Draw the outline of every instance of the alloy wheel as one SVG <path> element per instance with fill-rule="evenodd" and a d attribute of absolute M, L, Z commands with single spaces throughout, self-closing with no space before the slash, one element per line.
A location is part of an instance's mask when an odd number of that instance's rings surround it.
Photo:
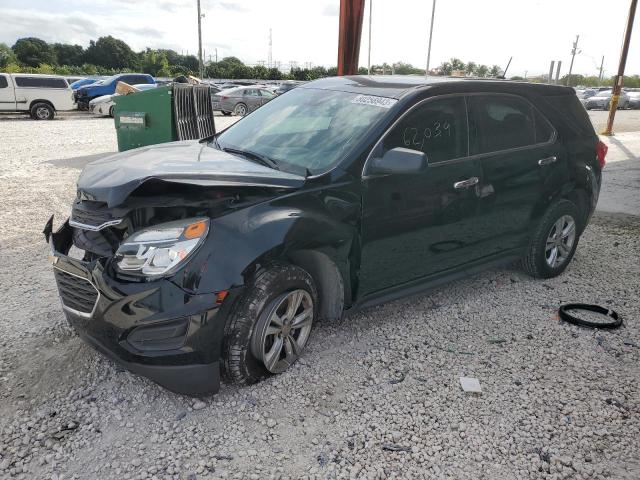
<path fill-rule="evenodd" d="M 241 116 L 247 115 L 246 114 L 246 107 L 242 104 L 240 104 L 235 107 L 235 111 L 236 115 Z"/>
<path fill-rule="evenodd" d="M 258 321 L 252 337 L 251 348 L 254 357 L 263 362 L 266 369 L 272 373 L 281 373 L 297 360 L 306 344 L 311 330 L 314 318 L 314 307 L 312 297 L 306 290 L 298 289 L 284 294 L 279 297 L 263 312 Z"/>
<path fill-rule="evenodd" d="M 575 241 L 576 233 L 576 224 L 574 219 L 569 215 L 564 215 L 555 222 L 551 228 L 546 241 L 545 250 L 545 259 L 547 264 L 552 268 L 557 268 L 565 262 L 570 255 Z"/>

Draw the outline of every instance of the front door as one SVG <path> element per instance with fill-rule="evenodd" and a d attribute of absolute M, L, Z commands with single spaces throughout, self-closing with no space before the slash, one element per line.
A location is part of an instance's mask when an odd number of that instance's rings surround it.
<path fill-rule="evenodd" d="M 15 96 L 14 90 L 11 78 L 5 74 L 0 74 L 0 110 L 5 111 L 15 111 L 16 107 Z"/>
<path fill-rule="evenodd" d="M 479 161 L 468 158 L 468 131 L 465 100 L 462 96 L 429 99 L 419 104 L 400 120 L 375 148 L 372 156 L 379 156 L 391 148 L 402 147 L 421 151 L 426 154 L 428 166 L 423 172 L 413 175 L 394 174 L 388 175 L 368 175 L 365 167 L 363 182 L 363 204 L 361 262 L 359 281 L 359 296 L 367 295 L 424 278 L 460 266 L 482 255 L 476 244 L 476 213 L 479 202 L 479 188 L 482 183 L 482 171 Z"/>
<path fill-rule="evenodd" d="M 499 94 L 469 95 L 468 102 L 470 125 L 470 153 L 480 158 L 484 175 L 478 218 L 481 239 L 486 255 L 502 253 L 520 248 L 526 245 L 536 209 L 545 203 L 545 197 L 561 188 L 558 184 L 566 181 L 566 154 L 562 145 L 554 141 L 556 134 L 550 123 L 526 100 L 518 96 Z"/>

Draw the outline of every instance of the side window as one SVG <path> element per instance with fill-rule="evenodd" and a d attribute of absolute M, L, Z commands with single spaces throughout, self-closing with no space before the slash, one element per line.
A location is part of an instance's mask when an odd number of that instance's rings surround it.
<path fill-rule="evenodd" d="M 260 95 L 259 91 L 256 89 L 248 89 L 246 90 L 245 91 L 245 95 L 255 97 Z"/>
<path fill-rule="evenodd" d="M 470 133 L 470 154 L 477 154 L 493 152 L 536 144 L 536 130 L 535 111 L 529 103 L 520 98 L 504 95 L 489 95 L 485 96 L 470 96 L 468 100 L 471 126 Z M 550 138 L 551 132 L 547 137 L 546 141 Z M 539 135 L 544 136 L 542 130 Z"/>
<path fill-rule="evenodd" d="M 466 108 L 464 97 L 452 97 L 428 101 L 420 105 L 404 116 L 383 141 L 383 147 L 384 151 L 399 147 L 421 151 L 425 153 L 430 164 L 467 156 L 468 152 L 468 142 Z"/>
<path fill-rule="evenodd" d="M 3 75 L 0 75 L 0 88 L 7 88 L 8 86 L 7 78 Z"/>
<path fill-rule="evenodd" d="M 274 97 L 274 95 L 271 91 L 267 90 L 260 90 L 260 92 L 263 97 L 270 98 Z"/>
<path fill-rule="evenodd" d="M 535 139 L 536 143 L 545 143 L 551 141 L 553 137 L 554 133 L 554 129 L 550 124 L 538 111 L 534 109 L 535 129 Z"/>
<path fill-rule="evenodd" d="M 19 76 L 15 78 L 16 86 L 21 87 L 46 88 L 57 88 L 66 89 L 68 85 L 65 79 L 61 78 L 49 77 L 25 77 Z"/>

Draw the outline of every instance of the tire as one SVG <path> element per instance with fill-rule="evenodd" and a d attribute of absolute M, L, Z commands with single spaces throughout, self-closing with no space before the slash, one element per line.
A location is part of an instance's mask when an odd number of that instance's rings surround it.
<path fill-rule="evenodd" d="M 579 240 L 579 234 L 582 230 L 580 223 L 583 216 L 576 205 L 572 202 L 567 200 L 561 200 L 549 208 L 539 223 L 533 235 L 526 256 L 522 259 L 523 268 L 527 273 L 536 278 L 551 278 L 562 274 L 572 260 Z M 557 231 L 560 224 L 562 224 L 562 233 L 559 238 L 552 238 Z M 572 234 L 572 240 L 568 242 L 571 232 L 569 221 L 573 221 Z M 556 253 L 555 258 L 553 254 L 554 248 Z M 564 236 L 567 231 L 567 237 Z"/>
<path fill-rule="evenodd" d="M 31 108 L 30 113 L 32 118 L 36 120 L 52 120 L 55 116 L 55 111 L 51 105 L 43 102 L 35 103 Z"/>
<path fill-rule="evenodd" d="M 111 106 L 109 109 L 109 116 L 112 118 L 114 118 L 114 106 Z"/>
<path fill-rule="evenodd" d="M 270 317 L 276 307 L 282 302 L 283 298 L 301 291 L 301 295 L 307 295 L 311 302 L 311 318 L 302 347 L 306 344 L 313 320 L 317 318 L 318 307 L 317 292 L 313 279 L 305 270 L 291 265 L 275 264 L 258 272 L 254 278 L 247 286 L 244 294 L 233 307 L 226 322 L 221 361 L 223 378 L 230 384 L 253 384 L 273 373 L 279 373 L 295 362 L 299 354 L 289 363 L 287 356 L 281 361 L 283 368 L 268 370 L 265 361 L 257 355 L 258 338 L 267 331 L 265 326 L 270 324 L 264 321 Z"/>
<path fill-rule="evenodd" d="M 222 114 L 225 116 L 229 116 L 233 113 L 232 112 L 222 111 Z"/>
<path fill-rule="evenodd" d="M 238 103 L 234 108 L 234 114 L 238 116 L 245 116 L 248 112 L 247 106 L 243 103 Z"/>

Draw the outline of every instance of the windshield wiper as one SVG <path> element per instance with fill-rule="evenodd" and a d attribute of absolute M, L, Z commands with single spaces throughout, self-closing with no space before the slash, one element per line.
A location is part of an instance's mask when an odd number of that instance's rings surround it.
<path fill-rule="evenodd" d="M 276 161 L 268 157 L 249 150 L 244 150 L 232 148 L 222 148 L 222 150 L 229 153 L 241 155 L 258 161 L 260 163 L 266 166 L 274 169 L 279 171 L 279 167 Z"/>

